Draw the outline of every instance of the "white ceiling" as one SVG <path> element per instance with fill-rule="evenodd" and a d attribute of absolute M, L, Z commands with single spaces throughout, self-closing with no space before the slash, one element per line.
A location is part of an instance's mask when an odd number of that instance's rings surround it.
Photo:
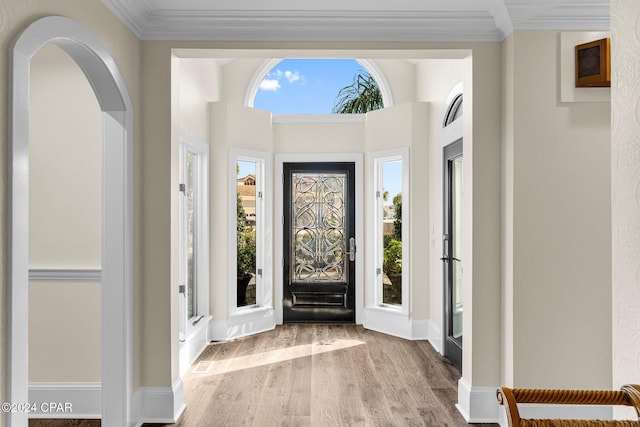
<path fill-rule="evenodd" d="M 560 30 L 609 31 L 609 0 L 325 0 L 321 2 L 308 0 L 102 0 L 142 39 L 158 40 L 271 41 L 500 41 L 514 30 Z"/>

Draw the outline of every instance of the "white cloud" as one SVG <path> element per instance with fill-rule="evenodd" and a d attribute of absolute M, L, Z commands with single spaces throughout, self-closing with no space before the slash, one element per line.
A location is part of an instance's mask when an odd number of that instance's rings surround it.
<path fill-rule="evenodd" d="M 264 79 L 261 83 L 259 87 L 260 90 L 269 91 L 276 91 L 281 88 L 280 84 L 278 79 Z"/>
<path fill-rule="evenodd" d="M 304 76 L 297 71 L 293 71 L 287 70 L 283 71 L 278 69 L 271 72 L 267 75 L 260 85 L 259 89 L 265 91 L 278 91 L 281 87 L 280 81 L 284 78 L 290 84 L 294 83 L 298 81 L 304 81 Z"/>
<path fill-rule="evenodd" d="M 293 83 L 297 81 L 302 79 L 304 77 L 297 71 L 290 71 L 288 70 L 284 72 L 284 74 L 285 78 L 290 82 L 288 83 Z"/>

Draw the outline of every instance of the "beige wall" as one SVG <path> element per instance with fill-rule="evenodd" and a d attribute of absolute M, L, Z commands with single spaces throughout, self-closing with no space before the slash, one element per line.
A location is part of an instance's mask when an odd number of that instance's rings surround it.
<path fill-rule="evenodd" d="M 205 142 L 209 140 L 210 132 L 210 124 L 209 103 L 219 101 L 222 95 L 221 78 L 222 71 L 219 63 L 216 59 L 208 58 L 197 59 L 189 58 L 174 58 L 178 65 L 173 68 L 178 80 L 178 129 L 186 131 L 200 140 Z"/>
<path fill-rule="evenodd" d="M 505 367 L 512 367 L 513 372 L 502 372 L 506 380 L 511 380 L 516 387 L 583 388 L 609 388 L 611 384 L 611 252 L 610 103 L 559 103 L 558 70 L 559 33 L 555 32 L 516 32 L 508 42 L 506 56 L 514 62 L 504 65 L 509 75 L 504 85 L 507 106 L 513 106 L 513 110 L 504 110 L 505 121 L 513 115 L 512 125 L 506 128 L 504 143 L 507 157 L 505 172 L 505 202 L 509 207 L 504 232 L 512 250 L 513 264 L 505 269 L 506 296 L 513 299 L 505 302 L 505 318 L 513 317 L 513 331 L 505 329 L 503 345 L 507 347 L 503 355 L 513 359 L 505 361 Z"/>
<path fill-rule="evenodd" d="M 100 284 L 94 283 L 31 282 L 30 286 L 29 339 L 29 381 L 37 383 L 47 382 L 62 383 L 97 383 L 101 382 L 100 347 Z"/>
<path fill-rule="evenodd" d="M 145 338 L 135 341 L 140 355 L 140 374 L 142 385 L 153 387 L 171 386 L 178 377 L 178 330 L 177 313 L 178 293 L 171 290 L 178 284 L 178 232 L 179 228 L 178 221 L 178 125 L 172 123 L 172 92 L 178 85 L 172 85 L 172 54 L 170 46 L 162 42 L 142 42 L 141 73 L 147 77 L 142 80 L 142 127 L 140 131 L 143 135 L 141 147 L 141 179 L 144 190 L 141 194 L 142 214 L 141 219 L 144 237 L 141 242 L 141 262 L 139 266 L 143 279 L 139 290 L 140 312 L 140 336 Z"/>
<path fill-rule="evenodd" d="M 274 126 L 274 144 L 275 152 L 282 153 L 355 153 L 364 152 L 364 123 L 309 123 L 305 124 L 277 123 Z"/>
<path fill-rule="evenodd" d="M 640 205 L 639 200 L 640 176 L 638 172 L 640 165 L 640 142 L 637 137 L 640 132 L 640 119 L 638 115 L 637 104 L 640 93 L 640 82 L 636 76 L 640 73 L 640 65 L 636 58 L 640 53 L 638 28 L 637 24 L 640 17 L 640 4 L 635 2 L 611 0 L 612 35 L 612 135 L 611 158 L 613 199 L 612 220 L 613 280 L 612 312 L 613 332 L 613 387 L 618 388 L 621 384 L 640 383 L 640 308 L 638 304 L 640 300 Z"/>
<path fill-rule="evenodd" d="M 270 113 L 260 110 L 246 107 L 238 103 L 217 102 L 211 104 L 211 132 L 210 217 L 210 265 L 211 273 L 210 306 L 211 314 L 214 320 L 228 320 L 228 269 L 230 261 L 229 256 L 229 185 L 230 149 L 235 148 L 265 152 L 269 153 L 273 151 L 273 133 Z"/>
<path fill-rule="evenodd" d="M 30 177 L 29 246 L 29 268 L 80 270 L 101 268 L 101 223 L 102 167 L 101 112 L 94 93 L 82 71 L 68 55 L 54 45 L 46 45 L 31 60 L 29 166 Z M 29 362 L 29 382 L 100 382 L 100 285 L 57 282 L 45 283 L 30 283 Z"/>
<path fill-rule="evenodd" d="M 416 77 L 416 65 L 408 59 L 412 58 L 395 58 L 393 59 L 376 59 L 373 61 L 378 67 L 391 89 L 394 105 L 409 103 L 416 101 L 415 85 Z"/>
<path fill-rule="evenodd" d="M 428 157 L 429 137 L 429 105 L 425 103 L 406 103 L 380 110 L 368 112 L 365 130 L 365 153 L 398 148 L 409 148 L 409 163 L 403 167 L 409 167 L 410 187 L 408 197 L 410 201 L 410 234 L 408 239 L 403 239 L 403 244 L 409 244 L 410 256 L 409 282 L 410 286 L 410 303 L 409 310 L 413 319 L 428 319 L 428 286 L 429 266 L 426 261 L 430 256 L 426 235 L 429 221 L 428 207 L 430 194 L 427 190 L 429 179 Z M 371 295 L 369 286 L 376 282 L 373 272 L 375 266 L 365 265 L 365 302 L 368 307 L 375 302 L 366 299 Z M 365 188 L 369 188 L 369 180 L 373 175 L 373 165 L 365 161 Z M 370 260 L 367 251 L 375 245 L 370 240 L 373 236 L 368 234 L 364 234 L 365 260 Z M 373 205 L 372 194 L 366 191 L 364 201 L 366 210 Z M 374 224 L 365 223 L 365 230 L 371 230 L 375 228 Z"/>
<path fill-rule="evenodd" d="M 443 223 L 442 225 L 443 209 L 442 205 L 443 180 L 442 155 L 443 143 L 442 124 L 445 111 L 447 98 L 456 84 L 463 82 L 465 66 L 465 60 L 445 60 L 425 59 L 418 62 L 416 74 L 416 96 L 419 101 L 429 102 L 430 106 L 428 118 L 429 144 L 427 144 L 428 154 L 418 159 L 414 156 L 413 161 L 428 162 L 428 168 L 423 168 L 428 174 L 428 179 L 423 182 L 428 183 L 429 200 L 426 208 L 429 213 L 429 221 L 424 235 L 428 240 L 430 254 L 428 258 L 428 310 L 429 318 L 433 325 L 442 330 L 443 310 L 443 291 L 442 262 L 439 258 L 443 252 L 442 243 Z"/>
<path fill-rule="evenodd" d="M 230 102 L 235 102 L 243 104 L 246 96 L 249 83 L 252 79 L 257 71 L 267 59 L 265 58 L 236 58 L 223 67 L 224 89 L 223 100 Z"/>
<path fill-rule="evenodd" d="M 101 134 L 102 130 L 101 113 L 96 97 L 84 74 L 68 55 L 54 45 L 46 45 L 34 56 L 31 62 L 29 163 L 30 173 L 29 263 L 31 268 L 54 268 L 97 269 L 101 268 L 102 150 Z"/>
<path fill-rule="evenodd" d="M 139 106 L 139 73 L 140 43 L 122 22 L 117 19 L 100 1 L 68 0 L 61 2 L 52 2 L 44 0 L 34 0 L 27 2 L 0 2 L 0 51 L 4 52 L 0 60 L 0 99 L 7 100 L 9 93 L 9 59 L 10 45 L 29 24 L 39 17 L 51 15 L 62 15 L 77 21 L 94 32 L 105 45 L 116 61 L 123 75 L 135 106 Z M 4 172 L 0 177 L 0 222 L 2 226 L 2 245 L 0 249 L 0 271 L 7 272 L 7 243 L 8 175 Z M 0 400 L 4 401 L 3 397 L 5 392 L 6 319 L 3 315 L 0 336 L 2 347 L 2 354 L 0 361 Z M 7 170 L 9 160 L 8 153 L 7 132 L 0 132 L 0 163 L 2 170 Z M 9 121 L 8 102 L 1 102 L 0 107 L 0 129 L 7 129 Z M 5 308 L 7 283 L 6 274 L 0 276 L 0 306 Z M 141 236 L 139 226 L 136 231 L 136 242 L 139 243 Z M 136 113 L 136 129 L 140 129 L 139 115 Z M 139 283 L 140 277 L 137 273 L 135 281 Z M 136 212 L 140 212 L 140 205 L 136 205 Z M 136 133 L 136 146 L 140 135 Z M 136 147 L 136 158 L 138 159 L 139 152 Z M 136 260 L 139 260 L 139 252 L 136 252 Z M 136 386 L 141 382 L 136 378 Z M 133 310 L 137 314 L 141 310 Z M 135 325 L 139 325 L 138 318 Z"/>

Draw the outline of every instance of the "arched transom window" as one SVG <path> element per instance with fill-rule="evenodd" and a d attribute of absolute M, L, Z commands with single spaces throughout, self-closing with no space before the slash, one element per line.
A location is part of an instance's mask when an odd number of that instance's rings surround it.
<path fill-rule="evenodd" d="M 311 59 L 292 58 L 283 60 L 269 60 L 256 72 L 248 90 L 245 101 L 248 106 L 266 110 L 276 114 L 321 114 L 344 113 L 363 113 L 392 105 L 391 94 L 382 74 L 372 61 L 365 60 L 325 58 Z"/>

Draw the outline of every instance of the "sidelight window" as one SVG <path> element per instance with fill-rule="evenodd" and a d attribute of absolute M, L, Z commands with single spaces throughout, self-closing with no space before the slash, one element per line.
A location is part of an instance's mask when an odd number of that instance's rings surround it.
<path fill-rule="evenodd" d="M 268 202 L 268 181 L 270 162 L 270 156 L 266 153 L 243 150 L 232 149 L 230 161 L 233 174 L 230 191 L 230 218 L 231 222 L 230 257 L 230 298 L 229 302 L 231 312 L 271 306 L 271 287 L 267 257 L 267 235 L 269 235 Z"/>
<path fill-rule="evenodd" d="M 184 337 L 189 333 L 189 329 L 196 325 L 202 317 L 208 314 L 208 286 L 209 280 L 208 245 L 208 183 L 209 149 L 207 144 L 187 138 L 182 138 L 180 148 L 180 277 L 179 288 L 180 334 Z"/>
<path fill-rule="evenodd" d="M 408 228 L 409 197 L 408 188 L 408 149 L 400 149 L 373 153 L 372 157 L 375 191 L 373 202 L 375 243 L 375 288 L 374 299 L 375 305 L 405 311 L 408 306 L 408 281 L 409 273 Z"/>

